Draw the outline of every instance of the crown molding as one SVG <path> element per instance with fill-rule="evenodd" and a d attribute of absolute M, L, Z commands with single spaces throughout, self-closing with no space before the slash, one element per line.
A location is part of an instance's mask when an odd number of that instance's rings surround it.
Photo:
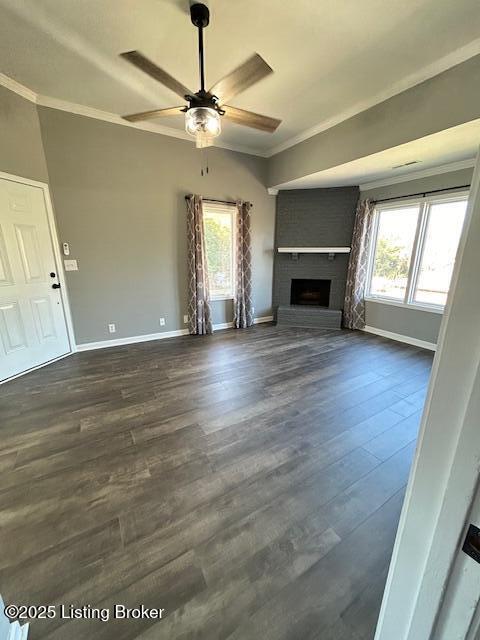
<path fill-rule="evenodd" d="M 36 100 L 37 105 L 67 112 L 111 123 L 166 136 L 184 140 L 194 144 L 194 140 L 189 134 L 182 130 L 177 129 L 147 122 L 139 123 L 128 122 L 118 115 L 110 112 L 104 111 L 87 106 L 69 102 L 46 96 L 37 95 Z M 219 141 L 213 144 L 214 147 L 261 157 L 267 157 L 262 153 L 252 148 L 235 145 L 231 145 Z"/>
<path fill-rule="evenodd" d="M 0 85 L 17 94 L 36 105 L 54 109 L 119 125 L 125 126 L 187 141 L 193 144 L 194 142 L 191 136 L 184 131 L 173 128 L 147 122 L 141 123 L 132 123 L 125 120 L 119 115 L 84 105 L 78 104 L 39 94 L 36 93 L 24 85 L 0 72 Z M 262 157 L 267 157 L 265 153 L 252 148 L 236 145 L 232 145 L 218 141 L 212 146 L 240 153 Z"/>
<path fill-rule="evenodd" d="M 376 94 L 367 100 L 359 102 L 352 107 L 329 118 L 273 147 L 267 151 L 266 157 L 271 157 L 322 132 L 335 126 L 346 120 L 419 84 L 457 65 L 462 63 L 480 53 L 480 38 L 477 39 L 430 64 L 416 71 L 400 81 L 393 84 L 390 88 Z"/>
<path fill-rule="evenodd" d="M 69 102 L 47 96 L 37 95 L 36 103 L 39 106 L 50 108 L 107 122 L 124 126 L 130 126 L 134 128 L 144 130 L 187 140 L 192 140 L 186 132 L 168 127 L 147 122 L 143 123 L 131 123 L 125 120 L 118 115 L 108 112 L 83 105 Z"/>
<path fill-rule="evenodd" d="M 399 183 L 408 182 L 415 180 L 469 168 L 473 168 L 475 165 L 475 158 L 472 158 L 463 160 L 421 170 L 413 171 L 399 175 L 364 183 L 359 185 L 360 191 L 367 191 L 379 187 L 388 186 Z"/>
<path fill-rule="evenodd" d="M 335 115 L 267 150 L 263 151 L 247 147 L 217 142 L 214 147 L 265 158 L 269 158 L 349 119 L 370 108 L 395 96 L 471 58 L 480 53 L 480 38 L 473 41 L 415 72 L 383 91 Z M 193 142 L 190 136 L 181 130 L 150 123 L 129 123 L 116 114 L 38 94 L 27 87 L 0 72 L 0 85 L 9 89 L 33 103 L 60 110 L 138 129 Z"/>
<path fill-rule="evenodd" d="M 0 86 L 2 86 L 33 103 L 36 103 L 37 99 L 37 94 L 29 88 L 6 75 L 0 72 Z"/>

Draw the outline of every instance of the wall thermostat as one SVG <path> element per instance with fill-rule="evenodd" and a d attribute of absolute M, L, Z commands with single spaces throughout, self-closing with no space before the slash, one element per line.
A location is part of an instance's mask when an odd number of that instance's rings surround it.
<path fill-rule="evenodd" d="M 62 246 L 63 246 L 63 252 L 65 256 L 66 256 L 70 255 L 70 251 L 69 244 L 66 242 L 64 242 Z"/>

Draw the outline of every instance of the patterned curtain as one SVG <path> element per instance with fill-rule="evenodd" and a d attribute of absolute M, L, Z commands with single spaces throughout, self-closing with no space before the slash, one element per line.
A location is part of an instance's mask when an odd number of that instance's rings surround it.
<path fill-rule="evenodd" d="M 372 200 L 366 199 L 358 203 L 355 220 L 352 240 L 352 244 L 347 275 L 343 322 L 345 327 L 351 329 L 362 329 L 365 325 L 365 310 L 364 295 L 366 282 L 368 253 L 368 249 L 371 235 L 374 207 Z"/>
<path fill-rule="evenodd" d="M 197 195 L 190 195 L 186 197 L 187 207 L 188 260 L 189 295 L 188 306 L 189 330 L 190 334 L 197 334 L 201 335 L 213 333 L 211 314 L 207 264 L 204 231 L 202 197 Z"/>
<path fill-rule="evenodd" d="M 235 278 L 234 321 L 235 328 L 245 328 L 249 327 L 253 324 L 252 301 L 251 260 L 251 246 L 250 215 L 251 203 L 247 202 L 237 201 L 236 232 L 236 255 Z"/>

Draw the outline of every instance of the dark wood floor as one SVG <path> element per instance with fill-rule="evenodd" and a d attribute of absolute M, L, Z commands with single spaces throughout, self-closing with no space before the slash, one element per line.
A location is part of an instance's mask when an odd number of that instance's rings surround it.
<path fill-rule="evenodd" d="M 1 387 L 0 522 L 0 590 L 6 603 L 58 603 L 104 607 L 120 604 L 166 608 L 164 620 L 99 621 L 54 619 L 32 622 L 31 640 L 148 640 L 190 638 L 210 640 L 372 640 L 431 365 L 431 353 L 358 332 L 282 329 L 267 325 L 244 331 L 223 331 L 212 337 L 187 337 L 78 354 Z"/>

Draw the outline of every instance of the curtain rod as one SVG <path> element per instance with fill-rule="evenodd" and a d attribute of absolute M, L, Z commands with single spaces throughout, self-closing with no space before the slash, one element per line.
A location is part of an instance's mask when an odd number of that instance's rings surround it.
<path fill-rule="evenodd" d="M 212 203 L 216 203 L 232 205 L 236 205 L 237 203 L 234 201 L 226 201 L 208 198 L 202 198 L 203 201 Z M 190 196 L 186 195 L 184 199 L 188 200 Z"/>
<path fill-rule="evenodd" d="M 386 198 L 374 200 L 373 201 L 374 204 L 390 201 L 397 200 L 419 196 L 425 197 L 431 194 L 450 191 L 463 189 L 468 188 L 472 185 L 469 184 L 457 186 L 421 192 L 400 196 Z"/>

